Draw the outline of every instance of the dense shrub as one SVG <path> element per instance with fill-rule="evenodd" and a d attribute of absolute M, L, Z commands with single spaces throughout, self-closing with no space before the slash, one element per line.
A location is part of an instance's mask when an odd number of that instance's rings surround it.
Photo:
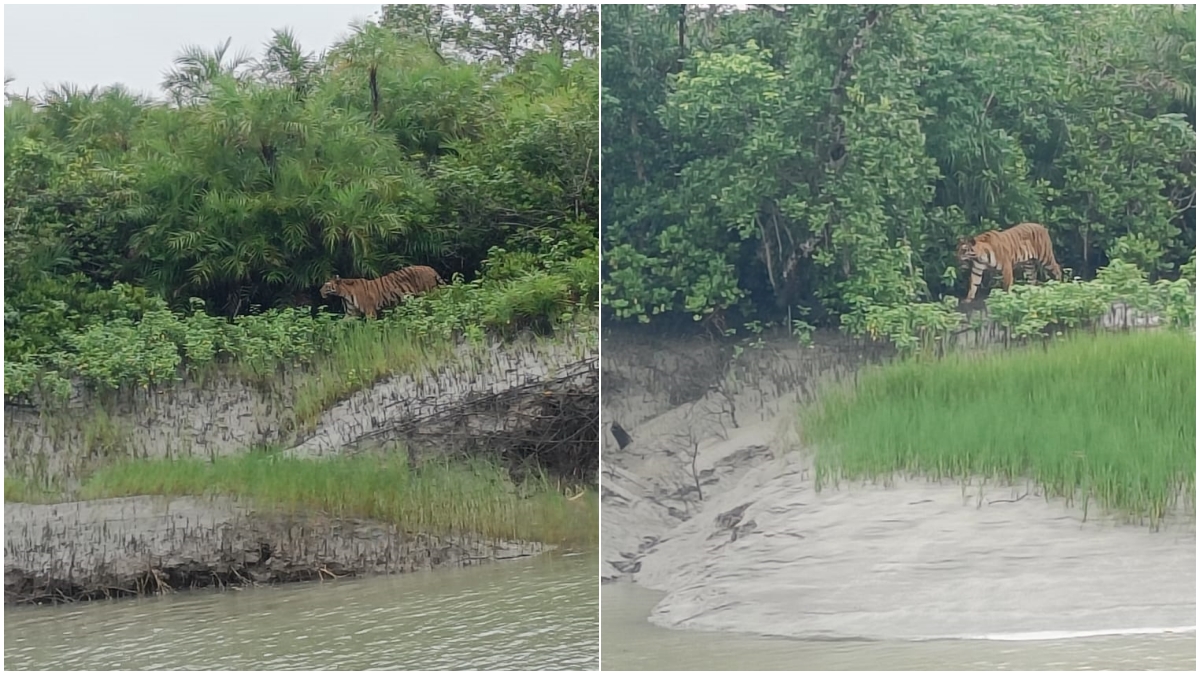
<path fill-rule="evenodd" d="M 425 340 L 480 339 L 488 332 L 508 334 L 521 329 L 549 330 L 598 301 L 598 123 L 595 7 L 514 7 L 513 12 L 466 4 L 449 13 L 435 7 L 386 7 L 379 23 L 365 23 L 321 57 L 303 50 L 287 31 L 278 31 L 260 59 L 230 59 L 226 49 L 187 48 L 163 80 L 170 106 L 144 99 L 117 86 L 102 90 L 60 86 L 34 98 L 5 97 L 5 396 L 14 397 L 38 390 L 56 400 L 69 393 L 68 377 L 105 389 L 168 382 L 220 360 L 234 362 L 249 374 L 268 375 L 282 364 L 303 364 L 341 348 L 349 330 L 394 335 L 397 326 Z M 430 264 L 455 285 L 394 310 L 377 327 L 339 321 L 340 300 L 321 301 L 316 291 L 329 276 L 374 277 L 411 264 Z"/>
<path fill-rule="evenodd" d="M 605 303 L 611 319 L 644 322 L 726 314 L 736 323 L 776 320 L 798 305 L 812 310 L 812 322 L 876 332 L 918 320 L 936 332 L 945 317 L 934 309 L 883 310 L 965 293 L 954 255 L 957 238 L 1030 220 L 1047 225 L 1060 262 L 1087 281 L 1116 260 L 1138 266 L 1154 281 L 1195 275 L 1195 7 L 1190 5 L 1124 6 L 1010 5 L 630 5 L 603 11 L 602 127 Z"/>

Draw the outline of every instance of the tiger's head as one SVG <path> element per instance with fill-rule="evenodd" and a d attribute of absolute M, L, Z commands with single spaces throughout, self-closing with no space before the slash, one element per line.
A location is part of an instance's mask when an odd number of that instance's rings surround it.
<path fill-rule="evenodd" d="M 321 298 L 326 298 L 331 295 L 341 296 L 343 281 L 336 275 L 321 287 L 320 292 Z"/>
<path fill-rule="evenodd" d="M 957 259 L 961 264 L 965 265 L 969 263 L 977 257 L 975 246 L 977 242 L 975 237 L 964 237 L 959 239 L 956 252 Z"/>

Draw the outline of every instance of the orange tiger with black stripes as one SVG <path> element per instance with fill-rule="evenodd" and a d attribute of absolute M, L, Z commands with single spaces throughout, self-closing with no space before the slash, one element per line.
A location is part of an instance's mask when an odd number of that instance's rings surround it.
<path fill-rule="evenodd" d="M 970 287 L 965 301 L 973 301 L 985 271 L 989 269 L 998 270 L 1003 274 L 1003 289 L 1008 290 L 1012 285 L 1015 266 L 1024 266 L 1027 279 L 1037 272 L 1031 268 L 1035 263 L 1041 265 L 1057 280 L 1062 280 L 1062 270 L 1055 258 L 1051 239 L 1045 227 L 1037 223 L 1028 222 L 1019 224 L 1002 231 L 993 230 L 959 240 L 957 251 L 958 260 L 963 264 L 971 263 Z"/>
<path fill-rule="evenodd" d="M 376 318 L 380 310 L 391 306 L 407 298 L 425 294 L 446 283 L 435 270 L 427 266 L 409 266 L 375 279 L 350 278 L 344 279 L 336 276 L 321 287 L 320 293 L 323 298 L 333 295 L 342 297 L 348 318 L 365 315 L 369 318 Z"/>

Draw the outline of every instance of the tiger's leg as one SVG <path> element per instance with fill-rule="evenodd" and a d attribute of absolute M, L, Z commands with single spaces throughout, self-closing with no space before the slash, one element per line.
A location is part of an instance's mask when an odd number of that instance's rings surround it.
<path fill-rule="evenodd" d="M 1013 268 L 1012 264 L 1003 264 L 1001 268 L 1003 280 L 1003 287 L 1006 291 L 1012 288 L 1013 282 Z"/>
<path fill-rule="evenodd" d="M 1047 252 L 1047 260 L 1045 261 L 1045 265 L 1055 280 L 1062 281 L 1062 267 L 1057 263 L 1052 250 Z"/>
<path fill-rule="evenodd" d="M 968 293 L 966 298 L 966 302 L 972 302 L 981 283 L 984 267 L 982 263 L 978 261 L 974 261 L 972 266 Z"/>

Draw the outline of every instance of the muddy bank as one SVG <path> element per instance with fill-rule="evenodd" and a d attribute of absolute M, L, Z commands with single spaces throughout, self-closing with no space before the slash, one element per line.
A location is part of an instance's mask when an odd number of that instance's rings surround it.
<path fill-rule="evenodd" d="M 1033 485 L 963 485 L 915 479 L 885 485 L 851 484 L 815 491 L 810 455 L 799 443 L 795 427 L 796 404 L 817 395 L 826 382 L 853 377 L 858 366 L 885 355 L 860 352 L 837 336 L 822 335 L 810 350 L 785 340 L 772 341 L 729 381 L 711 384 L 703 395 L 685 404 L 649 403 L 655 383 L 624 379 L 629 394 L 608 389 L 608 364 L 647 358 L 638 345 L 626 352 L 618 335 L 605 335 L 605 422 L 618 421 L 632 439 L 622 450 L 611 432 L 606 433 L 602 488 L 603 529 L 601 554 L 604 580 L 630 582 L 664 593 L 648 620 L 668 628 L 728 631 L 800 638 L 926 639 L 944 637 L 1032 639 L 1049 634 L 1063 636 L 1169 630 L 1195 631 L 1195 513 L 1176 513 L 1158 532 L 1089 513 L 1044 498 Z M 636 410 L 656 410 L 638 421 Z M 654 347 L 660 353 L 671 349 L 665 341 Z"/>
<path fill-rule="evenodd" d="M 468 536 L 443 536 L 406 532 L 396 526 L 367 520 L 328 517 L 320 514 L 296 514 L 265 512 L 226 498 L 133 497 L 47 505 L 5 503 L 5 603 L 48 603 L 171 592 L 182 589 L 276 583 L 465 566 L 535 555 L 547 548 L 535 543 L 486 540 Z"/>
<path fill-rule="evenodd" d="M 429 379 L 405 375 L 393 377 L 334 406 L 320 417 L 316 430 L 286 452 L 287 456 L 315 458 L 394 444 L 415 459 L 454 453 L 500 456 L 510 467 L 531 460 L 555 476 L 591 483 L 596 481 L 599 416 L 596 403 L 599 397 L 598 356 L 593 353 L 569 358 L 560 351 L 490 352 L 486 367 L 458 364 Z"/>
<path fill-rule="evenodd" d="M 518 459 L 531 454 L 547 460 L 548 469 L 581 465 L 580 447 L 598 438 L 572 437 L 573 444 L 553 435 L 554 429 L 565 425 L 576 431 L 596 428 L 595 401 L 599 394 L 595 326 L 584 322 L 576 331 L 564 330 L 550 342 L 526 338 L 478 347 L 460 345 L 455 356 L 416 375 L 395 375 L 348 396 L 320 415 L 314 426 L 299 423 L 294 412 L 298 387 L 305 375 L 299 371 L 281 372 L 266 385 L 246 382 L 227 367 L 169 387 L 100 392 L 78 387 L 65 407 L 41 408 L 5 401 L 5 469 L 12 474 L 49 479 L 69 489 L 92 468 L 122 458 L 208 458 L 237 454 L 259 446 L 282 446 L 298 457 L 322 456 L 395 441 L 405 441 L 419 457 L 466 451 L 510 449 Z M 595 480 L 595 461 L 582 463 L 582 473 Z M 479 445 L 480 431 L 486 431 L 487 444 Z M 551 457 L 560 450 L 566 457 Z"/>
<path fill-rule="evenodd" d="M 119 460 L 229 456 L 263 445 L 284 446 L 286 455 L 313 460 L 366 450 L 405 453 L 411 463 L 466 456 L 489 456 L 508 466 L 516 480 L 532 466 L 567 482 L 595 484 L 598 467 L 598 361 L 594 336 L 565 332 L 553 341 L 526 339 L 480 348 L 462 346 L 454 357 L 419 375 L 395 375 L 353 394 L 323 413 L 309 431 L 302 431 L 293 412 L 300 373 L 282 373 L 267 386 L 251 386 L 227 371 L 159 390 L 97 393 L 80 390 L 65 408 L 41 410 L 5 404 L 5 473 L 55 485 L 68 500 L 90 472 Z M 62 601 L 158 592 L 170 589 L 294 581 L 464 565 L 537 553 L 545 548 L 537 544 L 409 532 L 381 523 L 301 513 L 272 513 L 270 504 L 254 503 L 254 508 L 226 499 L 156 498 L 148 497 L 45 505 L 5 504 L 5 602 Z"/>

